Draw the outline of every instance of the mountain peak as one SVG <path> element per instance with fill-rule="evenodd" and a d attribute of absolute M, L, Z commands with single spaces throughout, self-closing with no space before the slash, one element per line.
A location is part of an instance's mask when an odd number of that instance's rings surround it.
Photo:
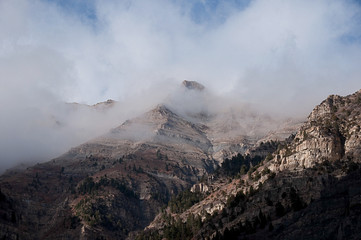
<path fill-rule="evenodd" d="M 184 80 L 182 83 L 183 86 L 190 90 L 196 90 L 200 91 L 204 90 L 205 87 L 201 84 L 195 81 L 192 81 Z"/>
<path fill-rule="evenodd" d="M 155 107 L 155 108 L 150 111 L 151 114 L 154 114 L 164 116 L 174 115 L 174 113 L 163 104 L 160 104 Z"/>

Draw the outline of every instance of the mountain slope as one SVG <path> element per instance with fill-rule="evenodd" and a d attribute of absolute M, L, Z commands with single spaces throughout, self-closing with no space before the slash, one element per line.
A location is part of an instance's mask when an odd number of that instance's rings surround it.
<path fill-rule="evenodd" d="M 130 231 L 146 226 L 152 219 L 163 204 L 168 201 L 170 195 L 178 192 L 194 183 L 200 175 L 212 170 L 215 163 L 212 159 L 208 157 L 205 151 L 210 143 L 204 135 L 200 126 L 191 123 L 181 118 L 163 106 L 159 106 L 151 111 L 112 130 L 108 134 L 74 148 L 67 153 L 52 161 L 29 168 L 24 172 L 8 172 L 1 177 L 1 187 L 4 203 L 10 202 L 13 207 L 4 211 L 4 216 L 1 233 L 9 239 L 18 237 L 22 239 L 53 239 L 65 237 L 76 239 L 80 237 L 98 236 L 119 237 L 124 238 Z M 64 222 L 62 232 L 58 233 L 54 228 L 58 221 Z M 7 222 L 9 217 L 14 215 L 13 222 Z M 38 229 L 36 233 L 32 232 L 31 227 Z M 20 232 L 19 225 L 25 226 Z M 59 217 L 60 212 L 63 217 Z"/>
<path fill-rule="evenodd" d="M 160 105 L 136 118 L 129 120 L 99 137 L 73 148 L 61 156 L 46 163 L 38 164 L 23 170 L 9 170 L 0 177 L 0 200 L 1 204 L 0 227 L 0 237 L 7 239 L 116 239 L 133 238 L 136 231 L 147 226 L 172 196 L 189 188 L 201 178 L 207 178 L 223 160 L 224 156 L 231 156 L 251 150 L 262 144 L 257 142 L 266 137 L 269 131 L 284 133 L 283 120 L 276 121 L 262 115 L 246 114 L 233 109 L 222 112 L 183 112 L 174 104 Z M 181 92 L 181 100 L 188 96 L 203 97 L 207 94 L 201 84 L 192 83 L 187 85 Z M 261 126 L 263 131 L 253 132 Z M 295 128 L 291 128 L 285 131 L 293 132 Z"/>
<path fill-rule="evenodd" d="M 138 239 L 207 239 L 360 239 L 361 235 L 360 227 L 361 219 L 361 194 L 360 181 L 361 177 L 360 130 L 361 90 L 347 97 L 330 96 L 313 110 L 307 121 L 300 129 L 290 142 L 281 143 L 276 151 L 256 166 L 249 168 L 248 175 L 241 172 L 235 177 L 231 175 L 215 175 L 204 182 L 199 183 L 197 188 L 191 188 L 195 192 L 199 191 L 204 194 L 204 199 L 185 209 L 180 212 L 174 212 L 171 205 L 156 218 L 148 227 L 146 231 L 139 235 Z M 235 163 L 245 160 L 241 156 L 231 160 Z"/>

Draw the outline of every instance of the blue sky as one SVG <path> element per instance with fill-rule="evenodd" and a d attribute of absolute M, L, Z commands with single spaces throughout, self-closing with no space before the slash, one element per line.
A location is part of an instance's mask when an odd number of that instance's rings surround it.
<path fill-rule="evenodd" d="M 172 0 L 173 3 L 177 5 L 182 6 L 184 11 L 188 12 L 192 20 L 196 23 L 202 24 L 213 23 L 223 23 L 229 16 L 231 12 L 229 11 L 241 11 L 247 7 L 251 2 L 251 0 L 222 0 L 224 1 L 216 0 L 196 0 L 188 1 Z M 63 10 L 69 13 L 77 15 L 81 18 L 85 18 L 91 21 L 96 21 L 97 19 L 95 5 L 96 0 L 43 0 L 43 1 L 58 5 Z M 228 5 L 228 11 L 223 10 L 222 14 L 216 14 L 224 5 Z M 347 0 L 347 1 L 356 3 L 361 5 L 361 0 Z M 129 1 L 131 5 L 131 1 Z"/>
<path fill-rule="evenodd" d="M 45 2 L 58 5 L 62 10 L 71 14 L 73 14 L 77 15 L 81 18 L 85 18 L 92 21 L 96 20 L 95 0 L 42 0 Z"/>
<path fill-rule="evenodd" d="M 247 8 L 252 1 L 250 0 L 199 0 L 187 1 L 171 0 L 172 3 L 180 7 L 180 12 L 188 16 L 194 23 L 212 28 L 222 24 L 231 16 L 235 13 L 240 12 Z M 77 17 L 82 21 L 91 26 L 95 27 L 98 21 L 96 9 L 96 5 L 102 3 L 95 0 L 41 0 L 48 3 L 57 5 L 61 11 Z M 359 32 L 345 34 L 339 40 L 346 44 L 350 44 L 361 41 L 361 37 Z M 361 5 L 361 0 L 347 0 L 347 2 L 354 3 Z M 353 20 L 361 22 L 361 16 L 355 16 Z M 127 3 L 131 7 L 133 1 L 122 1 Z"/>
<path fill-rule="evenodd" d="M 243 9 L 248 6 L 251 0 L 208 0 L 200 1 L 202 0 L 189 1 L 185 1 L 173 0 L 173 3 L 183 7 L 185 11 L 189 11 L 189 13 L 193 21 L 200 24 L 204 23 L 208 23 L 210 21 L 220 23 L 225 21 L 228 16 L 229 12 L 223 12 L 223 15 L 214 14 L 223 7 L 220 5 L 227 5 L 229 9 L 232 9 L 237 11 Z M 89 20 L 96 21 L 95 1 L 93 0 L 43 0 L 45 1 L 56 4 L 61 7 L 65 11 L 79 16 L 82 18 L 88 18 Z M 212 19 L 214 15 L 218 19 Z"/>

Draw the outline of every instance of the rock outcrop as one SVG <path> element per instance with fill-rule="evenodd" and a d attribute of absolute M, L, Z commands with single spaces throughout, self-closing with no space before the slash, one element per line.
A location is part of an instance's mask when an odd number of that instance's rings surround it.
<path fill-rule="evenodd" d="M 296 135 L 293 143 L 280 151 L 276 158 L 275 168 L 284 169 L 299 169 L 312 167 L 316 164 L 326 161 L 335 162 L 343 159 L 347 159 L 360 162 L 359 158 L 361 151 L 361 135 L 360 131 L 361 121 L 361 92 L 344 97 L 332 95 L 315 108 L 309 116 L 305 125 L 303 125 Z"/>

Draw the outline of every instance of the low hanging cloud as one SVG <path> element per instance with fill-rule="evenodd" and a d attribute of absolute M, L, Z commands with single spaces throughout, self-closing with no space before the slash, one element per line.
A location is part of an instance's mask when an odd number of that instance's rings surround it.
<path fill-rule="evenodd" d="M 275 0 L 219 1 L 196 1 L 189 2 L 169 0 L 141 1 L 95 1 L 5 0 L 0 2 L 0 112 L 0 170 L 29 159 L 37 161 L 57 156 L 71 147 L 105 132 L 128 118 L 147 110 L 167 97 L 170 92 L 185 79 L 199 81 L 217 96 L 226 96 L 236 102 L 250 102 L 260 110 L 287 116 L 304 116 L 317 104 L 329 94 L 348 94 L 360 89 L 361 67 L 361 7 L 357 1 L 296 0 L 292 1 Z M 75 102 L 93 104 L 107 99 L 114 99 L 120 101 L 115 111 L 94 111 L 87 108 L 75 110 L 63 102 Z"/>

